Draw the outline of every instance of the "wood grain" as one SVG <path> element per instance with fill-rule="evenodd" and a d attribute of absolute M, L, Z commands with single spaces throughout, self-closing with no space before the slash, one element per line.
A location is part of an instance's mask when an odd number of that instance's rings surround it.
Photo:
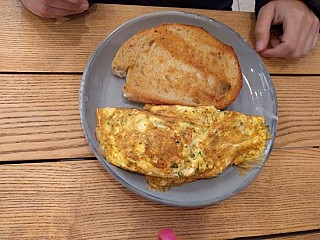
<path fill-rule="evenodd" d="M 93 156 L 85 139 L 81 127 L 79 109 L 79 100 L 80 75 L 0 75 L 0 114 L 0 157 L 1 161 L 16 160 L 24 160 L 89 157 Z"/>
<path fill-rule="evenodd" d="M 269 236 L 271 237 L 266 236 L 260 239 L 268 240 L 272 240 L 270 239 L 277 240 L 298 240 L 296 239 L 303 240 L 319 240 L 320 238 L 320 233 L 318 232 L 314 232 L 316 233 L 295 233 L 289 234 L 285 236 Z M 244 238 L 243 240 L 245 240 Z"/>
<path fill-rule="evenodd" d="M 82 72 L 91 53 L 113 30 L 132 18 L 157 11 L 174 9 L 164 8 L 102 4 L 94 5 L 84 14 L 56 20 L 42 19 L 32 14 L 24 8 L 19 0 L 1 0 L 0 43 L 0 233 L 1 239 L 155 239 L 160 228 L 169 227 L 174 229 L 180 239 L 221 239 L 258 237 L 258 239 L 319 239 L 320 223 L 320 180 L 319 176 L 320 168 L 320 45 L 305 58 L 295 60 L 263 59 L 273 78 L 279 104 L 279 126 L 274 148 L 265 168 L 253 183 L 239 194 L 218 204 L 202 209 L 185 209 L 166 206 L 147 200 L 131 192 L 116 181 L 111 176 L 94 157 L 83 134 L 79 113 L 79 90 Z M 175 9 L 206 15 L 224 23 L 239 33 L 252 47 L 255 43 L 254 34 L 255 16 L 251 13 L 187 9 Z"/>
<path fill-rule="evenodd" d="M 81 75 L 60 75 L 6 74 L 1 74 L 0 79 L 0 132 L 0 161 L 53 159 L 64 158 L 75 158 L 94 157 L 84 137 L 80 121 L 79 110 L 79 91 Z M 278 98 L 279 110 L 279 121 L 278 132 L 274 148 L 320 146 L 320 77 L 273 77 Z"/>
<path fill-rule="evenodd" d="M 275 86 L 277 96 L 279 113 L 278 131 L 275 146 L 276 148 L 291 147 L 302 147 L 311 146 L 320 147 L 320 77 L 314 77 L 306 76 L 304 77 L 273 77 L 273 81 Z"/>
<path fill-rule="evenodd" d="M 176 231 L 179 239 L 225 239 L 320 229 L 320 200 L 319 196 L 320 188 L 319 170 L 320 149 L 313 149 L 275 150 L 264 169 L 255 181 L 241 193 L 230 199 L 209 207 L 201 209 L 184 209 L 166 206 L 147 200 L 131 192 L 117 182 L 103 169 L 98 161 L 69 161 L 49 163 L 17 164 L 0 165 L 0 223 L 0 235 L 13 239 L 47 239 L 51 238 L 60 239 L 155 239 L 158 230 L 165 227 L 171 227 Z"/>
<path fill-rule="evenodd" d="M 87 13 L 72 17 L 55 20 L 42 19 L 27 11 L 18 0 L 2 0 L 2 20 L 0 24 L 0 70 L 6 72 L 82 72 L 90 55 L 94 50 L 111 32 L 122 24 L 131 19 L 152 12 L 164 10 L 178 10 L 201 14 L 208 16 L 222 22 L 236 31 L 253 47 L 255 43 L 254 34 L 255 15 L 253 13 L 212 11 L 213 10 L 180 9 L 103 4 L 93 5 Z M 272 73 L 305 74 L 316 74 L 320 72 L 320 45 L 306 57 L 296 60 L 282 60 L 284 59 L 272 60 L 264 59 L 268 69 Z"/>

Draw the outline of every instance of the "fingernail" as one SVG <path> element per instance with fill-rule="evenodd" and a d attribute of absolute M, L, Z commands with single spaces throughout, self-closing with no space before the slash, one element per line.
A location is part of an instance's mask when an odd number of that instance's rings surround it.
<path fill-rule="evenodd" d="M 89 6 L 88 2 L 84 2 L 86 3 L 82 3 L 79 8 L 79 9 L 85 11 L 83 10 L 87 10 Z"/>
<path fill-rule="evenodd" d="M 260 40 L 256 42 L 256 50 L 259 52 L 263 50 L 264 46 L 263 42 Z"/>

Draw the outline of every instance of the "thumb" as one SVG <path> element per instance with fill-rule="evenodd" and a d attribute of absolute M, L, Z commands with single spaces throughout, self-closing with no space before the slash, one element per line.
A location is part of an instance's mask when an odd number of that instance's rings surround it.
<path fill-rule="evenodd" d="M 257 19 L 255 28 L 256 48 L 257 53 L 266 49 L 268 45 L 270 37 L 270 31 L 271 27 L 275 14 L 275 9 L 272 3 L 273 2 L 270 2 L 260 9 Z"/>

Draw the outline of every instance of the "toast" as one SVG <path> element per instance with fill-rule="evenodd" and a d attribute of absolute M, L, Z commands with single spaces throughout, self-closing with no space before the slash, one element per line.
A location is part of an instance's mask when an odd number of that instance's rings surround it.
<path fill-rule="evenodd" d="M 238 59 L 233 48 L 223 43 L 202 28 L 185 24 L 165 23 L 152 28 L 140 31 L 123 44 L 117 52 L 112 63 L 112 70 L 114 74 L 122 78 L 127 78 L 123 88 L 124 94 L 131 101 L 143 103 L 193 106 L 204 105 L 211 105 L 219 109 L 225 108 L 233 102 L 239 94 L 242 87 L 242 74 Z"/>

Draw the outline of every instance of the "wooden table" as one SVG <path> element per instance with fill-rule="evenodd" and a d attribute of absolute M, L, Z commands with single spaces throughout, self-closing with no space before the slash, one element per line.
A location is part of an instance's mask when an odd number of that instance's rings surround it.
<path fill-rule="evenodd" d="M 258 237 L 258 239 L 320 239 L 320 46 L 305 58 L 297 60 L 263 59 L 272 77 L 277 93 L 279 108 L 279 126 L 275 145 L 270 158 L 263 171 L 252 184 L 239 194 L 218 204 L 200 209 L 184 209 L 166 206 L 149 201 L 131 192 L 114 180 L 95 158 L 84 137 L 81 127 L 78 106 L 79 86 L 83 70 L 90 55 L 96 47 L 111 31 L 131 18 L 167 8 L 111 5 L 93 5 L 87 13 L 67 19 L 53 20 L 44 20 L 33 15 L 24 8 L 18 0 L 1 0 L 0 45 L 0 229 L 0 239 L 155 239 L 159 229 L 166 227 L 173 228 L 180 239 L 221 239 Z M 185 11 L 203 14 L 221 21 L 241 34 L 253 46 L 255 17 L 252 13 L 183 9 Z"/>

